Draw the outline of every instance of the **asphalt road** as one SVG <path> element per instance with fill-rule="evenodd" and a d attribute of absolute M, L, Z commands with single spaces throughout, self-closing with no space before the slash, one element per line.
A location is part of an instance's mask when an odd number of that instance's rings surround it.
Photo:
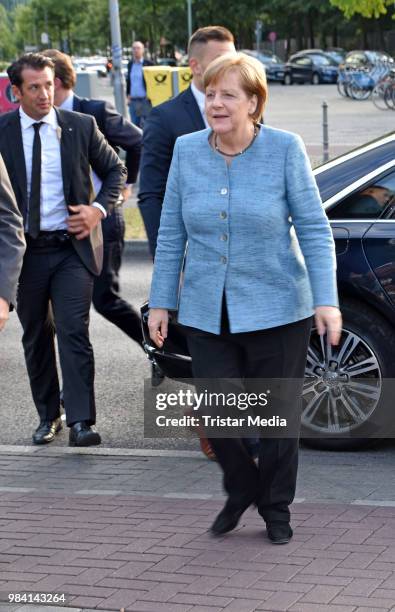
<path fill-rule="evenodd" d="M 150 378 L 150 368 L 142 348 L 98 314 L 92 308 L 91 325 L 91 340 L 95 351 L 96 376 L 97 429 L 102 435 L 105 446 L 130 448 L 145 446 L 171 448 L 177 445 L 178 448 L 197 448 L 195 440 L 178 441 L 176 445 L 169 441 L 158 440 L 149 441 L 143 440 L 143 381 Z M 37 417 L 31 397 L 21 343 L 21 329 L 17 316 L 13 313 L 5 331 L 0 336 L 0 399 L 1 413 L 0 444 L 30 444 L 31 434 L 36 425 Z M 137 254 L 126 257 L 122 272 L 122 282 L 123 294 L 137 309 L 147 299 L 152 266 L 149 255 Z M 67 437 L 65 432 L 57 437 L 56 445 L 67 445 Z"/>
<path fill-rule="evenodd" d="M 144 380 L 150 381 L 150 370 L 149 363 L 140 347 L 114 326 L 105 320 L 92 309 L 91 314 L 91 340 L 94 348 L 96 365 L 96 379 L 97 427 L 103 438 L 103 446 L 117 448 L 137 448 L 198 450 L 199 446 L 194 437 L 183 439 L 154 439 L 144 438 L 143 426 L 144 408 Z M 4 332 L 0 335 L 0 444 L 24 445 L 31 443 L 31 434 L 37 423 L 37 415 L 31 397 L 21 343 L 21 329 L 17 316 L 13 312 Z M 138 309 L 148 297 L 152 266 L 149 256 L 139 252 L 134 253 L 129 251 L 122 268 L 122 294 Z M 66 430 L 59 435 L 51 446 L 67 446 L 68 440 Z M 384 447 L 386 456 L 390 453 L 395 455 L 395 443 L 386 443 Z"/>
<path fill-rule="evenodd" d="M 96 366 L 97 428 L 103 436 L 103 446 L 115 448 L 198 449 L 198 444 L 194 438 L 181 440 L 157 439 L 143 439 L 143 381 L 150 376 L 149 364 L 141 348 L 126 337 L 123 333 L 92 311 L 91 326 L 91 337 L 95 352 Z M 335 150 L 348 149 L 393 129 L 392 115 L 376 109 L 370 101 L 358 102 L 340 98 L 334 85 L 314 86 L 309 85 L 285 87 L 275 84 L 270 87 L 270 95 L 266 117 L 268 124 L 300 133 L 309 147 L 318 149 L 321 137 L 321 104 L 325 98 L 329 105 L 330 129 L 330 140 Z M 37 423 L 37 416 L 31 397 L 20 339 L 21 330 L 17 317 L 13 313 L 5 331 L 0 336 L 0 444 L 31 444 L 31 434 Z M 133 253 L 125 260 L 122 272 L 123 295 L 138 307 L 147 299 L 151 272 L 151 261 L 148 255 Z M 386 457 L 395 454 L 395 444 L 391 442 L 381 447 Z M 67 435 L 64 431 L 51 446 L 67 446 Z M 104 97 L 111 98 L 111 91 L 104 80 L 102 87 Z"/>
<path fill-rule="evenodd" d="M 335 84 L 328 84 L 315 86 L 310 84 L 285 86 L 279 83 L 269 83 L 269 95 L 264 115 L 266 124 L 281 129 L 289 130 L 299 134 L 303 138 L 315 165 L 321 161 L 322 155 L 322 104 L 325 100 L 328 105 L 328 121 L 329 141 L 331 156 L 335 156 L 343 152 L 379 137 L 388 132 L 394 130 L 394 119 L 392 111 L 382 111 L 376 108 L 371 100 L 357 101 L 341 97 Z M 113 102 L 114 98 L 109 79 L 105 78 L 99 80 L 99 88 L 100 96 Z"/>

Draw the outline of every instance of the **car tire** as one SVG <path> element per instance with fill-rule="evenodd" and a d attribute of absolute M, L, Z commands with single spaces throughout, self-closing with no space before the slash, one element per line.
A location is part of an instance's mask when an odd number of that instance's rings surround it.
<path fill-rule="evenodd" d="M 292 85 L 293 83 L 291 74 L 287 73 L 284 77 L 284 85 Z"/>
<path fill-rule="evenodd" d="M 314 72 L 312 76 L 311 83 L 314 85 L 318 85 L 322 82 L 321 81 L 320 77 L 318 73 Z"/>
<path fill-rule="evenodd" d="M 350 421 L 345 418 L 343 432 L 338 430 L 332 434 L 326 429 L 324 438 L 319 437 L 320 426 L 324 434 L 323 424 L 327 416 L 329 421 L 329 410 L 325 413 L 325 407 L 331 405 L 325 403 L 325 392 L 321 392 L 322 398 L 321 403 L 317 400 L 318 408 L 314 417 L 309 418 L 310 396 L 305 394 L 303 402 L 301 436 L 305 446 L 325 450 L 354 450 L 375 444 L 378 439 L 388 437 L 383 434 L 394 429 L 393 417 L 385 414 L 384 405 L 389 405 L 390 390 L 383 380 L 395 377 L 395 331 L 382 316 L 368 306 L 355 300 L 347 299 L 341 305 L 343 320 L 343 332 L 339 346 L 334 348 L 334 355 L 340 354 L 346 342 L 356 348 L 349 355 L 349 364 L 343 363 L 344 369 L 351 368 L 357 372 L 359 358 L 371 360 L 371 371 L 363 376 L 369 376 L 369 395 L 376 384 L 380 391 L 374 389 L 373 395 L 377 395 L 377 401 L 371 397 L 362 398 L 369 406 L 369 424 L 367 419 L 352 423 L 353 436 L 351 438 L 348 428 Z M 317 352 L 317 335 L 313 329 L 310 341 L 309 354 L 306 371 L 307 375 L 311 375 L 311 350 Z M 372 436 L 372 422 L 376 423 L 376 436 Z M 342 403 L 347 404 L 347 396 L 343 395 Z M 357 402 L 360 408 L 361 396 L 352 396 L 352 398 L 360 397 Z M 305 389 L 308 380 L 312 380 L 311 376 L 305 380 Z M 326 391 L 327 396 L 333 391 Z"/>

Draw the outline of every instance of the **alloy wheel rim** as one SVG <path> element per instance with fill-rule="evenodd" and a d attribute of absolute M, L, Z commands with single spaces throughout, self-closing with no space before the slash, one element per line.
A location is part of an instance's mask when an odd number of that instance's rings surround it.
<path fill-rule="evenodd" d="M 358 428 L 370 418 L 379 403 L 382 385 L 381 369 L 377 357 L 369 345 L 357 334 L 351 330 L 343 329 L 339 346 L 331 346 L 326 336 L 319 336 L 316 329 L 313 329 L 309 344 L 303 391 L 302 424 L 306 430 L 325 435 L 339 436 L 344 435 Z"/>

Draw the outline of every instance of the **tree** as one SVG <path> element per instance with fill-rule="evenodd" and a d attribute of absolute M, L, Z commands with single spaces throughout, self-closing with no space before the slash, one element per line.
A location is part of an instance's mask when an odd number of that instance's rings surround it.
<path fill-rule="evenodd" d="M 0 59 L 5 60 L 9 60 L 15 55 L 16 49 L 11 31 L 11 25 L 6 11 L 3 5 L 0 5 Z"/>
<path fill-rule="evenodd" d="M 387 13 L 387 6 L 394 5 L 394 0 L 330 0 L 331 4 L 343 11 L 346 18 L 350 18 L 355 14 L 359 14 L 367 18 L 377 18 Z"/>

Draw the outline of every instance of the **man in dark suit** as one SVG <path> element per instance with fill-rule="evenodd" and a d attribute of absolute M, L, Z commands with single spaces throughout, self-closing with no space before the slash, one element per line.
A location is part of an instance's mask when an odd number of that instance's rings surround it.
<path fill-rule="evenodd" d="M 19 282 L 17 310 L 23 329 L 22 339 L 33 398 L 40 418 L 40 423 L 32 438 L 35 445 L 51 442 L 61 427 L 59 404 L 59 384 L 55 358 L 54 331 L 50 313 L 52 309 L 56 328 L 63 382 L 64 399 L 70 446 L 88 446 L 101 443 L 100 435 L 92 429 L 96 417 L 94 393 L 94 362 L 88 327 L 94 275 L 100 274 L 103 257 L 101 221 L 117 200 L 125 179 L 126 171 L 118 157 L 105 140 L 91 116 L 54 109 L 54 63 L 42 54 L 24 54 L 7 69 L 13 93 L 20 103 L 20 108 L 0 117 L 0 149 L 23 217 L 27 247 Z M 99 192 L 95 197 L 90 173 L 91 167 L 103 181 Z"/>
<path fill-rule="evenodd" d="M 2 331 L 8 319 L 10 305 L 16 303 L 16 288 L 26 246 L 24 236 L 22 216 L 18 209 L 15 198 L 4 162 L 0 154 L 0 331 Z"/>
<path fill-rule="evenodd" d="M 123 193 L 112 210 L 102 222 L 103 240 L 103 267 L 101 273 L 94 278 L 93 304 L 96 310 L 103 316 L 118 327 L 141 346 L 143 341 L 140 316 L 129 303 L 120 296 L 119 270 L 121 266 L 124 243 L 125 224 L 122 209 L 123 201 L 131 194 L 131 186 L 137 179 L 141 149 L 142 131 L 117 112 L 113 105 L 102 100 L 81 98 L 73 92 L 76 82 L 76 74 L 69 56 L 55 49 L 50 49 L 42 52 L 55 63 L 55 87 L 54 104 L 64 110 L 70 110 L 94 116 L 100 130 L 116 152 L 121 148 L 126 152 L 125 164 L 128 172 L 127 181 Z M 100 188 L 100 182 L 97 176 L 93 175 L 94 185 L 98 192 Z"/>
<path fill-rule="evenodd" d="M 226 53 L 235 51 L 233 34 L 222 26 L 209 26 L 198 29 L 191 37 L 188 47 L 189 65 L 193 75 L 190 87 L 175 98 L 153 108 L 145 123 L 143 139 L 143 150 L 140 168 L 140 180 L 139 203 L 147 234 L 152 255 L 154 257 L 163 199 L 175 141 L 179 136 L 207 128 L 204 116 L 204 99 L 203 76 L 205 70 L 210 62 L 217 57 Z"/>
<path fill-rule="evenodd" d="M 198 29 L 191 37 L 188 46 L 189 65 L 193 75 L 190 87 L 175 98 L 153 108 L 145 122 L 143 140 L 143 150 L 140 169 L 139 207 L 143 218 L 152 256 L 154 257 L 166 184 L 175 142 L 179 136 L 204 129 L 208 126 L 204 116 L 204 98 L 203 75 L 209 63 L 217 57 L 229 52 L 235 52 L 234 38 L 231 32 L 222 26 L 209 26 Z M 216 458 L 201 429 L 198 433 L 202 450 L 210 459 Z"/>
<path fill-rule="evenodd" d="M 151 109 L 151 103 L 147 96 L 147 88 L 143 70 L 144 66 L 152 66 L 153 62 L 144 58 L 144 53 L 145 49 L 143 43 L 139 41 L 135 41 L 132 46 L 132 59 L 128 62 L 126 78 L 126 92 L 129 105 L 129 110 L 132 122 L 139 127 L 143 128 L 147 116 Z"/>

